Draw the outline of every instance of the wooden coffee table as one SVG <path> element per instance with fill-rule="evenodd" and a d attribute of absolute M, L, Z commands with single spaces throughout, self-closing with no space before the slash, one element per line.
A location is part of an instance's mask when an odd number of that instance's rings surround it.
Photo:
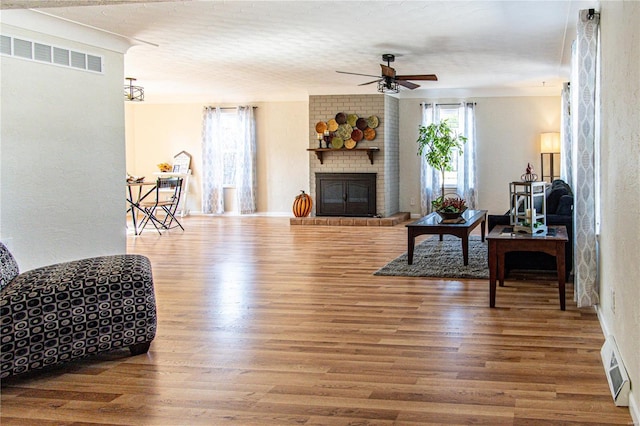
<path fill-rule="evenodd" d="M 548 226 L 549 234 L 545 236 L 534 236 L 527 234 L 513 233 L 513 227 L 498 225 L 492 229 L 487 237 L 488 243 L 488 255 L 490 279 L 490 307 L 495 307 L 496 293 L 496 279 L 500 286 L 504 286 L 504 256 L 506 252 L 517 251 L 543 252 L 556 257 L 560 304 L 561 310 L 565 311 L 565 246 L 568 241 L 568 234 L 565 226 Z"/>
<path fill-rule="evenodd" d="M 444 223 L 439 215 L 434 212 L 416 221 L 406 225 L 408 232 L 408 263 L 410 266 L 413 262 L 413 257 L 416 236 L 427 234 L 432 235 L 439 234 L 441 242 L 443 239 L 443 234 L 453 235 L 461 238 L 462 242 L 463 257 L 464 265 L 468 265 L 468 238 L 472 230 L 480 224 L 482 241 L 485 241 L 486 218 L 487 210 L 466 210 L 461 217 L 466 220 L 462 223 Z"/>

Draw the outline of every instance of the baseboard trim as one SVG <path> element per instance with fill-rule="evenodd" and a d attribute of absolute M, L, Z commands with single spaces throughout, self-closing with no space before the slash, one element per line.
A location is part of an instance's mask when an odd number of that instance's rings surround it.
<path fill-rule="evenodd" d="M 640 407 L 636 404 L 634 392 L 632 387 L 632 389 L 629 394 L 629 405 L 628 407 L 634 426 L 640 426 Z M 603 334 L 603 339 L 607 336 L 611 334 L 608 326 L 601 312 L 600 305 L 595 305 L 594 308 L 596 312 Z M 621 362 L 626 365 L 624 358 Z"/>

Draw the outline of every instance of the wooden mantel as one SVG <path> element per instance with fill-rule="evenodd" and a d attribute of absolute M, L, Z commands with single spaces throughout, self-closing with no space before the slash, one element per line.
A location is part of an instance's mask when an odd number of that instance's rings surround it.
<path fill-rule="evenodd" d="M 369 158 L 372 165 L 374 164 L 373 155 L 374 152 L 379 152 L 380 149 L 376 147 L 369 148 L 357 148 L 349 149 L 343 148 L 339 149 L 327 148 L 310 148 L 306 151 L 316 152 L 315 153 L 321 164 L 323 164 L 323 156 L 324 152 L 348 152 L 355 151 L 366 152 Z"/>

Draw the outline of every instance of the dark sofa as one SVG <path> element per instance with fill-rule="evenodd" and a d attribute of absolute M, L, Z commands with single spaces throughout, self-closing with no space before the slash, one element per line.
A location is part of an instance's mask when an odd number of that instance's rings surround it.
<path fill-rule="evenodd" d="M 46 266 L 20 273 L 16 261 L 7 248 L 0 242 L 0 333 L 2 337 L 0 347 L 0 375 L 2 379 L 80 358 L 117 349 L 128 348 L 132 356 L 147 352 L 156 332 L 156 307 L 151 266 L 148 258 L 138 255 L 117 255 L 96 257 Z"/>
<path fill-rule="evenodd" d="M 566 281 L 570 280 L 573 267 L 573 247 L 574 243 L 573 230 L 573 193 L 569 185 L 562 180 L 555 180 L 546 190 L 546 218 L 548 226 L 559 225 L 564 225 L 567 230 L 569 241 L 566 246 L 565 254 L 566 268 Z M 510 252 L 505 255 L 505 274 L 512 270 L 543 270 L 556 271 L 556 262 L 554 256 L 539 252 Z M 498 225 L 510 225 L 509 211 L 503 215 L 488 215 L 488 221 L 489 231 Z M 535 205 L 537 210 L 541 211 L 541 205 Z"/>

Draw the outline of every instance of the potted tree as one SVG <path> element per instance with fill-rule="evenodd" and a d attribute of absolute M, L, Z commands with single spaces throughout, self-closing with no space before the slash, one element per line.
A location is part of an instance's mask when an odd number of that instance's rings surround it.
<path fill-rule="evenodd" d="M 440 171 L 442 184 L 440 196 L 431 202 L 433 209 L 445 219 L 449 219 L 459 217 L 466 209 L 465 201 L 460 197 L 445 197 L 445 171 L 453 171 L 454 150 L 457 149 L 458 155 L 463 154 L 462 147 L 467 141 L 466 137 L 458 134 L 451 128 L 447 120 L 443 120 L 438 123 L 433 123 L 427 126 L 420 126 L 419 130 L 418 147 L 418 155 L 424 156 L 428 164 L 435 169 Z"/>

